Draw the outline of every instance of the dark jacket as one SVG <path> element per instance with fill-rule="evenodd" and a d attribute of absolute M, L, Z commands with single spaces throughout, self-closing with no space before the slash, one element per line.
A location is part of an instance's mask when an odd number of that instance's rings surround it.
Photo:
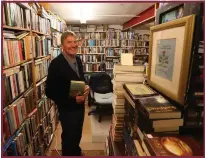
<path fill-rule="evenodd" d="M 76 57 L 76 61 L 77 60 L 80 77 L 76 74 L 76 73 L 71 67 L 67 61 L 61 53 L 59 56 L 52 60 L 50 65 L 49 66 L 48 70 L 48 74 L 46 82 L 46 96 L 51 99 L 57 104 L 59 111 L 63 110 L 72 111 L 73 111 L 84 108 L 84 104 L 78 104 L 76 103 L 76 99 L 73 97 L 69 96 L 70 82 L 71 80 L 84 81 L 85 81 L 82 62 L 79 57 Z"/>

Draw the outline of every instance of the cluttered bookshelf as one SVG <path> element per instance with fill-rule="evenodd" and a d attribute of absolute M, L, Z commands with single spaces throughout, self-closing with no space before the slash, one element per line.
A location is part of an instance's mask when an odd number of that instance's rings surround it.
<path fill-rule="evenodd" d="M 111 156 L 186 156 L 200 156 L 204 155 L 203 150 L 203 110 L 202 106 L 203 98 L 202 94 L 204 94 L 202 87 L 203 87 L 202 75 L 203 65 L 202 58 L 203 60 L 203 39 L 201 35 L 203 31 L 202 8 L 202 4 L 195 4 L 195 10 L 191 10 L 191 15 L 188 11 L 191 4 L 172 4 L 167 3 L 158 10 L 158 16 L 167 14 L 175 8 L 183 7 L 186 12 L 184 16 L 161 23 L 159 17 L 157 25 L 151 28 L 150 33 L 150 49 L 149 64 L 147 82 L 141 82 L 136 79 L 131 83 L 124 83 L 122 78 L 119 80 L 118 74 L 126 74 L 126 68 L 132 70 L 139 66 L 134 66 L 114 65 L 114 76 L 113 88 L 115 93 L 113 109 L 117 109 L 114 112 L 109 135 L 106 140 L 105 151 L 106 155 Z M 193 48 L 186 46 L 186 41 L 183 46 L 186 48 L 186 55 L 183 64 L 183 71 L 178 71 L 176 74 L 176 69 L 173 71 L 173 75 L 170 80 L 168 76 L 162 74 L 163 73 L 168 66 L 170 57 L 168 49 L 173 50 L 173 45 L 171 39 L 168 44 L 159 38 L 169 39 L 165 34 L 156 39 L 156 34 L 161 32 L 165 33 L 169 29 L 176 29 L 179 24 L 184 22 L 183 26 L 187 28 L 191 33 L 187 39 Z M 160 70 L 157 68 L 160 61 L 168 61 L 168 62 L 162 66 Z M 183 91 L 173 94 L 176 90 L 175 87 Z M 177 86 L 174 84 L 169 84 L 174 81 L 178 82 Z M 183 73 L 183 78 L 175 76 L 177 73 L 180 77 Z M 175 38 L 182 38 L 176 35 Z M 185 25 L 188 21 L 190 25 Z M 172 65 L 176 67 L 176 62 Z M 185 86 L 181 85 L 186 82 Z M 157 43 L 152 41 L 159 41 Z"/>
<path fill-rule="evenodd" d="M 84 66 L 84 70 L 86 73 L 95 72 L 105 72 L 109 74 L 113 77 L 113 70 L 114 64 L 120 62 L 120 57 L 121 53 L 133 53 L 133 59 L 137 65 L 138 64 L 143 65 L 145 61 L 148 57 L 149 47 L 149 34 L 143 34 L 137 33 L 133 31 L 123 32 L 122 30 L 118 29 L 111 28 L 107 25 L 68 25 L 68 29 L 76 33 L 78 39 L 85 39 L 83 45 L 79 49 L 78 54 L 83 62 Z"/>
<path fill-rule="evenodd" d="M 58 121 L 58 111 L 54 102 L 45 97 L 45 83 L 49 64 L 52 59 L 51 56 L 52 31 L 51 27 L 58 23 L 59 20 L 46 12 L 42 6 L 37 3 L 21 3 L 3 2 L 3 78 L 3 116 L 3 138 L 2 149 L 3 155 L 12 156 L 41 156 L 45 155 L 50 144 L 54 136 L 53 134 L 56 129 Z"/>

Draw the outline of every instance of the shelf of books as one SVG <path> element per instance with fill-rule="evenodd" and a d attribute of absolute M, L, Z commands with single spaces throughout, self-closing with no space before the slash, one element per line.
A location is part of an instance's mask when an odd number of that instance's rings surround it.
<path fill-rule="evenodd" d="M 50 25 L 50 20 L 38 14 L 36 10 L 39 6 L 37 3 L 9 3 L 3 2 L 3 84 L 4 95 L 3 98 L 3 141 L 2 145 L 3 155 L 12 156 L 41 156 L 45 155 L 45 152 L 50 143 L 57 125 L 58 117 L 56 106 L 52 101 L 45 97 L 45 83 L 49 64 L 51 59 L 50 55 L 51 49 L 51 40 L 50 36 L 51 32 Z"/>
<path fill-rule="evenodd" d="M 141 64 L 142 65 L 148 57 L 149 47 L 149 34 L 140 34 L 133 31 L 125 32 L 120 31 L 122 30 L 116 29 L 108 28 L 108 25 L 68 25 L 68 29 L 76 33 L 78 39 L 84 39 L 84 42 L 79 48 L 78 54 L 84 64 L 84 69 L 85 73 L 92 72 L 90 71 L 97 72 L 101 71 L 106 72 L 112 77 L 114 72 L 112 72 L 114 64 L 120 62 L 120 57 L 121 53 L 133 53 L 135 63 Z"/>

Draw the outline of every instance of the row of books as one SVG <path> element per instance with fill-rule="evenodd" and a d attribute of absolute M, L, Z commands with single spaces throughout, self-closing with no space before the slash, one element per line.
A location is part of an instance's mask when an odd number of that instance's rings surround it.
<path fill-rule="evenodd" d="M 80 55 L 80 57 L 81 61 L 86 63 L 87 62 L 95 62 L 93 63 L 98 62 L 103 62 L 105 58 L 105 55 Z"/>
<path fill-rule="evenodd" d="M 3 124 L 4 130 L 3 134 L 4 136 L 4 142 L 8 142 L 7 141 L 21 125 L 26 118 L 27 118 L 28 114 L 32 112 L 32 111 L 35 107 L 34 102 L 33 104 L 34 97 L 33 90 L 30 90 L 30 91 L 23 96 L 23 97 L 16 101 L 12 104 L 10 105 L 5 109 L 4 110 L 3 114 L 4 120 Z"/>
<path fill-rule="evenodd" d="M 33 113 L 33 114 L 28 117 L 23 123 L 15 135 L 13 139 L 10 140 L 11 142 L 8 148 L 4 153 L 4 155 L 13 156 L 37 156 L 37 155 L 41 156 L 45 155 L 45 151 L 48 146 L 51 142 L 52 134 L 55 130 L 57 124 L 55 116 L 55 105 L 45 98 L 45 99 Z"/>
<path fill-rule="evenodd" d="M 90 40 L 85 40 L 82 46 L 95 46 L 110 47 L 128 47 L 126 46 L 131 47 L 135 47 L 136 45 L 134 40 L 119 40 L 113 39 L 99 40 L 101 41 L 97 40 L 89 39 Z"/>
<path fill-rule="evenodd" d="M 51 28 L 50 30 L 51 25 L 49 20 L 41 17 L 38 15 L 31 9 L 31 20 L 32 24 L 31 26 L 32 30 L 33 30 L 49 35 L 51 34 Z"/>
<path fill-rule="evenodd" d="M 53 48 L 52 46 L 50 53 L 51 57 L 51 61 L 52 60 L 58 56 L 61 52 L 62 51 L 58 48 Z"/>
<path fill-rule="evenodd" d="M 149 41 L 149 39 L 150 35 L 148 34 L 135 33 L 135 39 L 141 41 Z"/>
<path fill-rule="evenodd" d="M 85 39 L 89 40 L 87 39 L 104 40 L 108 39 L 117 40 L 134 40 L 140 43 L 137 44 L 135 44 L 140 46 L 143 45 L 147 45 L 147 43 L 149 40 L 149 34 L 143 34 L 143 35 L 138 33 L 132 32 L 120 32 L 119 30 L 116 32 L 115 33 L 112 29 L 111 31 L 103 32 L 79 32 L 81 33 L 76 32 L 76 35 L 78 39 Z"/>
<path fill-rule="evenodd" d="M 105 40 L 106 38 L 106 33 L 104 32 L 98 33 L 100 32 L 95 32 L 85 33 L 87 32 L 83 33 L 82 32 L 80 33 L 76 32 L 76 35 L 78 39 L 84 39 L 89 40 L 90 39 L 101 40 Z"/>
<path fill-rule="evenodd" d="M 114 63 L 112 62 L 106 62 L 106 69 L 113 69 L 114 67 Z"/>
<path fill-rule="evenodd" d="M 36 82 L 37 82 L 46 77 L 48 72 L 48 68 L 50 63 L 50 60 L 45 59 L 43 60 L 39 59 L 41 60 L 36 60 L 35 63 L 35 72 Z"/>
<path fill-rule="evenodd" d="M 49 53 L 50 55 L 51 45 L 51 41 L 50 39 L 45 37 L 46 36 L 39 37 L 41 36 L 35 35 L 37 36 L 32 36 L 33 40 L 33 46 L 34 50 L 33 57 L 36 58 L 34 57 L 47 56 Z"/>
<path fill-rule="evenodd" d="M 50 20 L 51 24 L 51 28 L 52 28 L 60 32 L 64 32 L 67 28 L 65 21 L 61 20 L 59 20 L 59 17 L 51 12 L 50 11 L 46 12 L 48 13 L 48 17 Z"/>
<path fill-rule="evenodd" d="M 95 47 L 97 48 L 93 47 L 79 47 L 78 50 L 79 54 L 92 54 L 99 53 L 104 54 L 105 50 L 104 47 Z"/>
<path fill-rule="evenodd" d="M 61 45 L 61 37 L 62 33 L 56 32 L 52 32 L 51 44 L 53 47 L 57 47 Z"/>
<path fill-rule="evenodd" d="M 8 26 L 15 27 L 30 29 L 31 27 L 31 16 L 30 11 L 29 9 L 25 9 L 16 3 L 4 3 L 3 6 L 3 24 Z"/>
<path fill-rule="evenodd" d="M 12 69 L 8 69 L 4 71 L 3 79 L 4 81 L 4 88 L 5 92 L 4 101 L 4 107 L 5 107 L 9 104 L 15 99 L 19 97 L 21 95 L 29 88 L 30 88 L 33 82 L 32 73 L 32 64 L 30 63 L 26 63 L 26 64 L 19 66 L 16 67 Z"/>
<path fill-rule="evenodd" d="M 68 26 L 70 30 L 74 31 L 75 32 L 102 32 L 107 30 L 107 25 L 86 25 L 82 24 L 84 25 L 70 25 Z"/>
<path fill-rule="evenodd" d="M 41 101 L 41 100 L 45 95 L 45 90 L 46 86 L 45 81 L 41 84 L 36 86 L 37 102 Z"/>
<path fill-rule="evenodd" d="M 5 66 L 9 66 L 15 64 L 16 64 L 22 61 L 31 59 L 32 58 L 31 41 L 31 36 L 25 36 L 24 38 L 19 40 L 20 39 L 3 39 L 3 65 Z"/>
<path fill-rule="evenodd" d="M 33 154 L 37 152 L 37 148 L 38 146 L 39 148 L 40 144 L 37 138 L 38 138 L 38 134 L 36 120 L 36 112 L 34 112 L 34 114 L 27 118 L 24 122 L 19 129 L 20 130 L 16 133 L 14 138 L 12 139 L 10 144 L 4 153 L 4 156 L 30 156 L 35 155 Z"/>
<path fill-rule="evenodd" d="M 134 49 L 134 55 L 148 55 L 149 53 L 149 48 L 138 48 Z"/>
<path fill-rule="evenodd" d="M 106 69 L 105 64 L 100 64 L 102 63 L 98 64 L 86 64 L 88 63 L 84 64 L 83 65 L 84 72 L 91 72 L 95 71 L 93 72 L 101 71 L 105 71 Z"/>
<path fill-rule="evenodd" d="M 121 32 L 121 30 L 109 29 L 107 33 L 107 38 L 110 39 L 135 39 L 135 32 L 129 31 L 131 32 Z"/>
<path fill-rule="evenodd" d="M 146 61 L 147 59 L 148 61 L 148 56 L 146 55 L 141 56 L 143 55 L 138 56 L 137 54 L 135 55 L 133 60 L 134 64 L 139 65 L 143 65 Z"/>
<path fill-rule="evenodd" d="M 91 39 L 87 39 L 89 40 L 84 40 L 84 41 L 81 46 L 84 47 L 90 46 L 91 47 L 95 46 L 100 47 L 105 47 L 105 40 L 99 40 Z"/>
<path fill-rule="evenodd" d="M 122 52 L 123 53 L 127 53 L 132 51 L 132 48 L 108 48 L 106 51 L 106 55 L 109 56 L 120 56 Z"/>
<path fill-rule="evenodd" d="M 135 41 L 135 45 L 138 46 L 145 47 L 149 47 L 149 41 Z"/>

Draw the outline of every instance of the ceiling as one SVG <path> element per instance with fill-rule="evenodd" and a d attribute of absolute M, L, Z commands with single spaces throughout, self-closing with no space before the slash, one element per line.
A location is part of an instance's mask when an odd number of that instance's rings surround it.
<path fill-rule="evenodd" d="M 86 24 L 106 24 L 121 25 L 137 15 L 151 6 L 155 4 L 153 3 L 50 3 L 50 9 L 53 13 L 58 15 L 63 19 L 69 24 L 80 24 L 80 19 L 84 18 L 88 20 L 86 20 Z"/>

